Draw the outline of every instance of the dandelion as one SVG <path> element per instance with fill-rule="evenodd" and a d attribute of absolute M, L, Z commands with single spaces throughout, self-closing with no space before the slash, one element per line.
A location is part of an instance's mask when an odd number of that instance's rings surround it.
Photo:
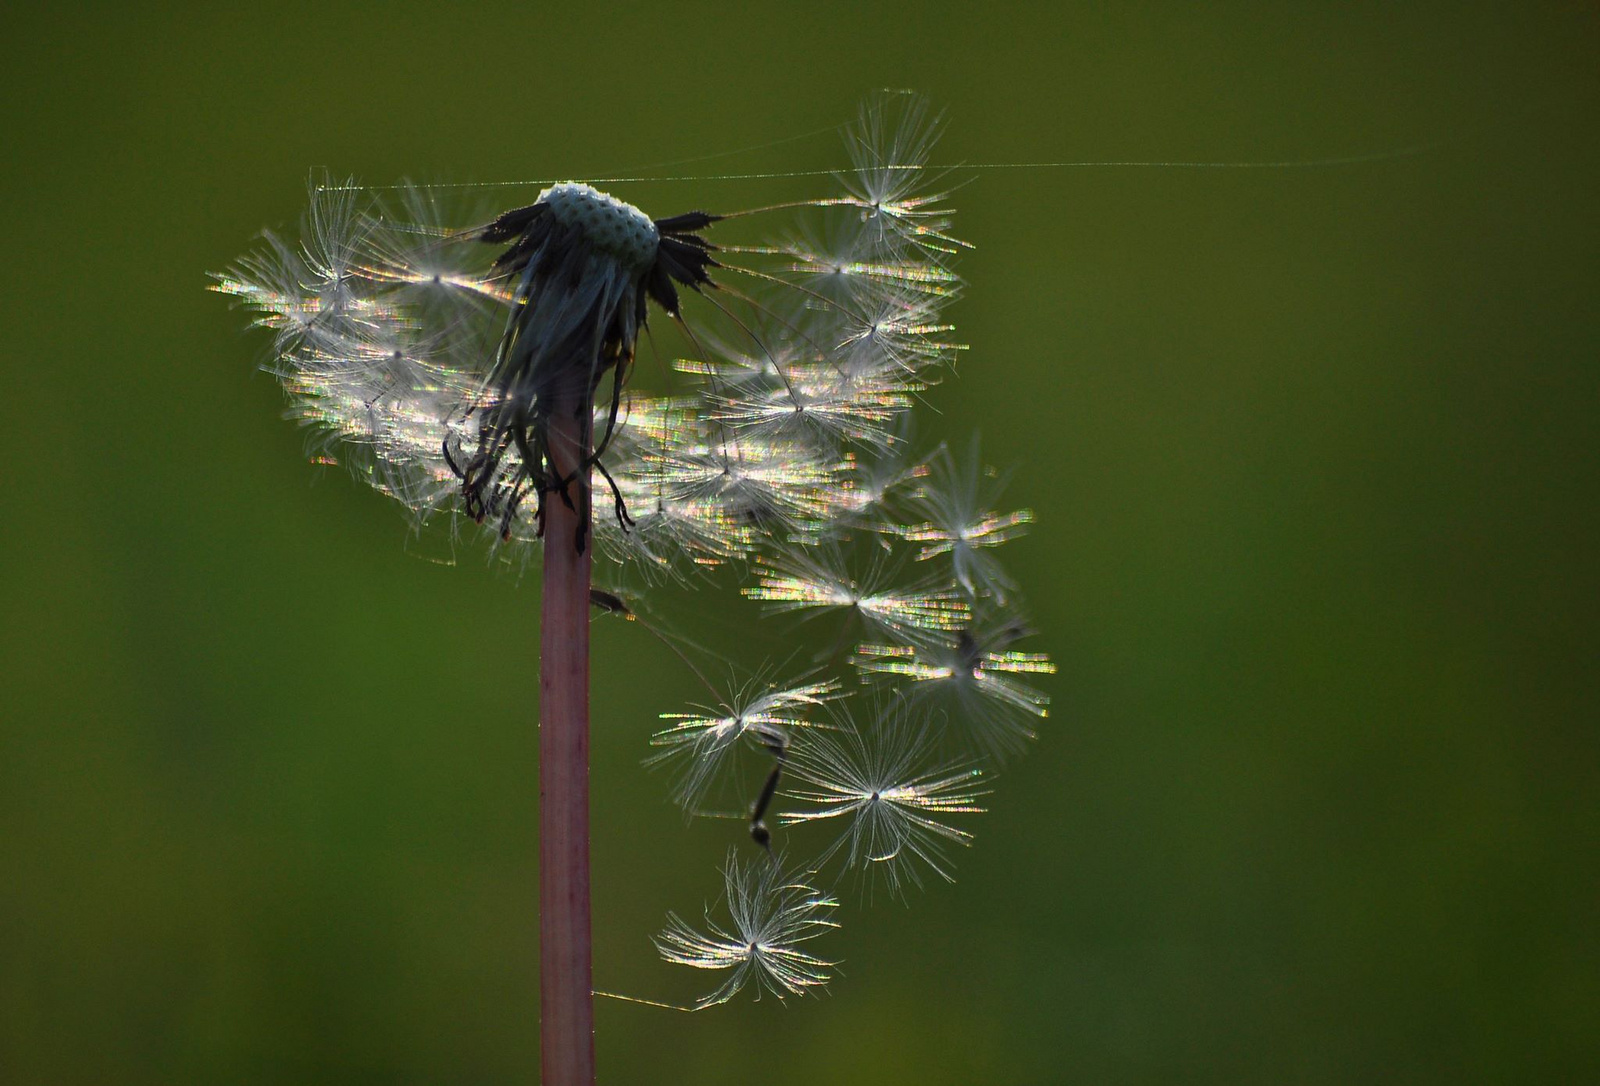
<path fill-rule="evenodd" d="M 1021 747 L 1049 700 L 1022 680 L 1054 671 L 1043 654 L 1021 652 L 1016 586 L 993 552 L 1022 533 L 1032 513 L 996 511 L 999 482 L 976 457 L 959 463 L 946 446 L 919 453 L 911 417 L 962 353 L 945 310 L 962 293 L 953 212 L 929 159 L 938 121 L 918 98 L 893 93 L 870 100 L 845 140 L 852 162 L 829 193 L 749 210 L 688 210 L 659 218 L 580 181 L 548 185 L 533 202 L 502 213 L 460 217 L 423 186 L 376 190 L 315 178 L 298 238 L 273 236 L 214 280 L 272 339 L 269 362 L 320 462 L 337 461 L 406 508 L 418 529 L 438 519 L 454 536 L 476 524 L 498 561 L 542 565 L 540 740 L 541 955 L 546 1081 L 592 1081 L 588 884 L 587 753 L 589 610 L 630 619 L 669 645 L 709 689 L 705 705 L 662 715 L 647 760 L 671 770 L 671 795 L 691 816 L 706 815 L 709 796 L 751 797 L 739 814 L 762 851 L 727 859 L 723 883 L 730 919 L 699 933 L 674 915 L 655 943 L 668 962 L 731 973 L 699 1006 L 723 1002 L 748 985 L 782 996 L 820 989 L 834 964 L 802 948 L 834 926 L 835 898 L 815 886 L 824 862 L 906 893 L 928 871 L 949 880 L 955 847 L 967 844 L 986 764 Z M 778 685 L 769 659 L 733 667 L 736 651 L 703 653 L 753 680 L 725 693 L 693 659 L 702 649 L 671 627 L 695 620 L 695 608 L 652 604 L 673 582 L 747 601 L 751 648 L 761 627 L 776 627 L 803 674 Z M 816 862 L 786 869 L 765 818 L 787 780 L 779 831 L 805 837 L 808 824 L 841 828 Z M 682 342 L 669 361 L 672 395 L 653 395 L 634 385 L 639 340 L 662 333 Z M 744 781 L 753 764 L 767 770 L 754 797 Z M 852 659 L 855 680 L 835 672 Z"/>
<path fill-rule="evenodd" d="M 666 961 L 705 970 L 731 970 L 723 984 L 696 1001 L 697 1010 L 728 1001 L 748 984 L 779 997 L 812 993 L 826 984 L 837 964 L 803 949 L 803 945 L 839 926 L 828 917 L 838 902 L 795 876 L 783 876 L 781 863 L 759 857 L 747 862 L 730 850 L 724 865 L 724 900 L 730 920 L 726 925 L 713 920 L 708 909 L 703 932 L 670 913 L 666 928 L 656 936 L 657 949 Z"/>

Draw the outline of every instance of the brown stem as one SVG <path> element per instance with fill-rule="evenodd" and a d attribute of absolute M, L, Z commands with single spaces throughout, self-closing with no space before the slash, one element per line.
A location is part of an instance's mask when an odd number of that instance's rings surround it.
<path fill-rule="evenodd" d="M 592 411 L 587 398 L 575 390 L 568 403 L 557 403 L 549 422 L 549 458 L 557 477 L 573 476 L 569 491 L 574 509 L 554 494 L 545 500 L 542 620 L 540 751 L 540 893 L 541 1057 L 543 1086 L 592 1086 L 595 1080 L 592 991 L 588 791 L 588 697 L 590 553 L 589 540 L 590 495 L 587 459 Z"/>

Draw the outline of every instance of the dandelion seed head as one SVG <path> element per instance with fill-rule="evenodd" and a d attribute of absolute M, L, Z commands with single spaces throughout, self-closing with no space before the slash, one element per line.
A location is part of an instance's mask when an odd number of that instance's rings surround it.
<path fill-rule="evenodd" d="M 671 796 L 688 814 L 740 818 L 761 847 L 774 848 L 772 829 L 801 841 L 834 830 L 819 859 L 786 876 L 768 853 L 723 867 L 728 918 L 698 930 L 673 916 L 656 941 L 666 960 L 728 974 L 701 1005 L 722 1002 L 746 986 L 783 996 L 818 989 L 833 967 L 800 947 L 831 926 L 835 900 L 812 888 L 820 870 L 851 873 L 900 897 L 931 873 L 945 881 L 986 788 L 986 766 L 1022 748 L 1050 702 L 1033 684 L 1056 669 L 1042 653 L 1019 652 L 1018 587 L 995 556 L 1031 524 L 1032 512 L 1000 504 L 1001 478 L 944 445 L 919 458 L 913 422 L 923 398 L 963 353 L 947 313 L 965 290 L 945 176 L 930 165 L 940 119 L 917 97 L 888 93 L 871 98 L 845 138 L 851 164 L 830 188 L 794 202 L 658 217 L 578 180 L 545 187 L 532 204 L 496 212 L 464 209 L 424 185 L 375 190 L 314 178 L 298 232 L 272 234 L 214 280 L 272 340 L 266 368 L 279 379 L 316 462 L 337 464 L 406 507 L 417 529 L 441 519 L 453 545 L 463 532 L 482 532 L 494 561 L 517 570 L 542 555 L 544 503 L 573 496 L 549 457 L 549 427 L 559 403 L 586 402 L 592 464 L 587 537 L 596 552 L 594 605 L 665 641 L 709 691 L 704 704 L 660 716 L 646 761 L 669 771 Z M 732 653 L 662 632 L 669 581 L 726 595 L 749 612 Z M 783 664 L 734 665 L 767 629 Z M 634 355 L 641 337 L 659 351 L 667 361 L 650 370 Z M 722 671 L 755 676 L 730 691 L 708 679 Z M 835 674 L 848 659 L 861 681 L 847 686 Z M 705 618 L 682 606 L 672 625 Z M 799 677 L 768 681 L 793 664 Z"/>

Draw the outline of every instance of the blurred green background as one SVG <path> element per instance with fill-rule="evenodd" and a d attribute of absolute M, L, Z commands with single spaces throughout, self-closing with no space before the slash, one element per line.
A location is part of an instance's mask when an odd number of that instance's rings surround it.
<path fill-rule="evenodd" d="M 952 437 L 977 430 L 1039 522 L 1008 554 L 1060 672 L 1052 718 L 1031 756 L 1008 768 L 955 884 L 900 904 L 849 905 L 833 949 L 847 975 L 820 1001 L 745 1003 L 694 1016 L 602 1001 L 597 1048 L 604 1083 L 1551 1082 L 1597 1075 L 1595 551 L 1600 20 L 1591 5 L 1038 5 L 453 5 L 398 2 L 11 6 L 0 18 L 4 197 L 0 729 L 0 1079 L 8 1083 L 501 1083 L 537 1078 L 535 650 L 537 590 L 465 553 L 453 569 L 412 556 L 399 510 L 336 471 L 316 476 L 240 315 L 202 288 L 265 227 L 292 224 L 312 166 L 371 180 L 586 177 L 764 143 L 844 121 L 871 87 L 918 87 L 950 111 L 943 161 L 1320 158 L 1436 142 L 1430 154 L 1357 166 L 1276 170 L 1019 170 L 982 173 L 958 194 L 970 289 L 952 313 L 972 351 L 931 400 Z M 641 630 L 598 626 L 594 740 L 597 984 L 619 992 L 683 1000 L 702 982 L 657 964 L 647 940 L 669 908 L 693 913 L 714 890 L 727 824 L 686 829 L 640 761 L 657 713 L 693 696 L 692 679 Z M 658 213 L 756 203 L 769 186 L 678 183 L 629 187 L 624 196 Z M 741 170 L 837 166 L 836 141 L 826 135 L 708 164 Z M 527 647 L 488 685 L 465 666 L 485 645 Z"/>

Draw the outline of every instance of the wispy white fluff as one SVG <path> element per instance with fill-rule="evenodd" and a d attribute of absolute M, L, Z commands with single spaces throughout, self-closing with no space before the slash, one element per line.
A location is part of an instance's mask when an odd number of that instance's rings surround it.
<path fill-rule="evenodd" d="M 714 918 L 708 908 L 700 928 L 669 912 L 666 928 L 655 937 L 656 947 L 666 961 L 699 969 L 729 972 L 723 983 L 697 1001 L 697 1009 L 725 1002 L 748 985 L 781 998 L 816 992 L 826 985 L 837 963 L 806 950 L 806 944 L 838 926 L 830 917 L 838 901 L 810 886 L 803 875 L 785 875 L 780 862 L 761 855 L 742 860 L 730 850 L 723 869 L 726 921 Z"/>

